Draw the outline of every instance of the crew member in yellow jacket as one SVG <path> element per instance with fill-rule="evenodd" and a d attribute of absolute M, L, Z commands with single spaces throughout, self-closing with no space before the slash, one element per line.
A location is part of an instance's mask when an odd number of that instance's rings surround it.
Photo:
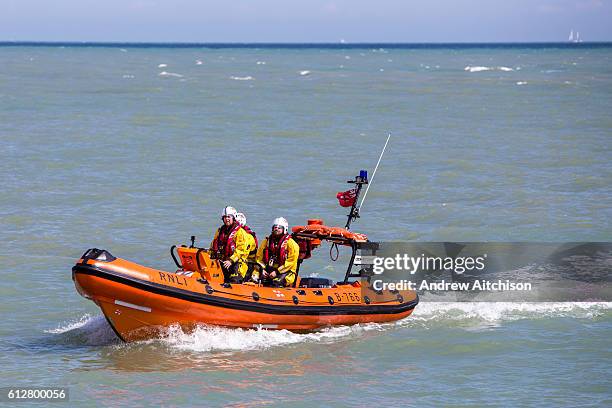
<path fill-rule="evenodd" d="M 244 278 L 246 282 L 251 280 L 258 282 L 259 280 L 259 274 L 255 267 L 257 265 L 256 258 L 258 246 L 258 242 L 256 234 L 247 224 L 247 220 L 244 213 L 238 212 L 236 215 L 236 221 L 240 224 L 242 228 L 245 232 L 246 242 L 247 249 L 246 250 L 248 254 L 246 259 L 247 267 L 247 272 Z"/>
<path fill-rule="evenodd" d="M 246 262 L 249 254 L 249 249 L 247 245 L 247 233 L 236 220 L 236 210 L 232 207 L 228 206 L 223 209 L 222 216 L 223 224 L 216 232 L 211 247 L 211 252 L 220 259 L 225 281 L 233 283 L 241 283 L 245 277 L 248 267 Z"/>
<path fill-rule="evenodd" d="M 288 223 L 285 218 L 281 217 L 275 219 L 272 228 L 272 232 L 270 236 L 266 238 L 260 246 L 257 253 L 257 263 L 261 266 L 262 280 L 265 285 L 266 284 L 279 287 L 284 286 L 292 286 L 296 278 L 299 253 L 299 245 L 293 240 L 288 232 Z"/>

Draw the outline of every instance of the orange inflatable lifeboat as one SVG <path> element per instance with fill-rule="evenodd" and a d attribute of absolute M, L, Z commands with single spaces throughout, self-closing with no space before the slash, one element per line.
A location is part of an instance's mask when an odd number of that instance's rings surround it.
<path fill-rule="evenodd" d="M 339 194 L 340 205 L 351 207 L 345 228 L 325 226 L 322 220 L 309 220 L 307 225 L 294 227 L 292 236 L 299 245 L 298 276 L 293 287 L 268 287 L 253 283 L 234 284 L 224 283 L 224 276 L 219 262 L 208 249 L 194 247 L 195 237 L 191 236 L 191 246 L 171 246 L 171 255 L 178 269 L 172 272 L 149 268 L 114 256 L 105 250 L 93 248 L 86 251 L 72 269 L 72 277 L 78 293 L 96 303 L 118 336 L 125 341 L 140 340 L 160 336 L 168 326 L 179 325 L 187 331 L 199 324 L 206 324 L 242 328 L 285 329 L 295 331 L 308 331 L 332 325 L 348 325 L 372 322 L 388 322 L 408 317 L 418 303 L 416 291 L 374 290 L 369 283 L 372 272 L 366 268 L 352 272 L 358 250 L 376 250 L 377 244 L 369 241 L 366 235 L 349 231 L 350 223 L 359 217 L 358 199 L 362 186 L 368 184 L 367 173 L 364 169 L 354 180 L 349 180 L 356 188 Z M 343 281 L 336 282 L 323 278 L 299 278 L 299 267 L 324 240 L 335 246 L 340 245 L 351 247 L 352 255 Z"/>
<path fill-rule="evenodd" d="M 105 250 L 93 248 L 86 251 L 71 270 L 77 292 L 97 304 L 118 336 L 125 341 L 141 340 L 160 336 L 166 327 L 177 324 L 187 331 L 199 324 L 246 328 L 286 329 L 294 331 L 308 331 L 327 326 L 375 322 L 389 322 L 409 316 L 419 301 L 415 291 L 376 291 L 369 286 L 363 269 L 357 273 L 351 273 L 356 250 L 367 243 L 366 235 L 353 233 L 343 228 L 326 227 L 312 219 L 306 227 L 295 227 L 293 236 L 300 245 L 300 262 L 310 256 L 310 251 L 324 240 L 353 247 L 353 255 L 343 282 L 335 282 L 322 278 L 297 278 L 294 287 L 266 287 L 255 283 L 232 284 L 224 283 L 220 262 L 212 258 L 207 249 L 190 246 L 172 246 L 171 254 L 178 268 L 174 273 L 143 266 L 114 256 Z"/>

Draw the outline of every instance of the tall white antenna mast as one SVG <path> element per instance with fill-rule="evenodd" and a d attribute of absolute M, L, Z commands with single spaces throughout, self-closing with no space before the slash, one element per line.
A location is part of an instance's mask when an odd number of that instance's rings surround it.
<path fill-rule="evenodd" d="M 371 178 L 368 183 L 367 187 L 360 205 L 358 208 L 360 212 L 362 208 L 368 193 L 370 187 L 373 181 L 378 168 L 385 151 L 387 146 L 390 139 L 391 134 L 389 133 L 386 141 L 375 168 Z"/>

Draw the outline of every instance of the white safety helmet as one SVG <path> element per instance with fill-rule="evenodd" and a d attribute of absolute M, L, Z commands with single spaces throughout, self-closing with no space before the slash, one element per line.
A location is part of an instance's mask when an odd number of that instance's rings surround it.
<path fill-rule="evenodd" d="M 226 206 L 223 210 L 221 218 L 223 219 L 223 217 L 228 216 L 232 216 L 235 220 L 236 218 L 237 212 L 235 208 L 230 206 Z"/>
<path fill-rule="evenodd" d="M 287 234 L 288 232 L 288 221 L 283 217 L 279 217 L 275 219 L 274 219 L 272 227 L 273 230 L 275 226 L 280 226 L 284 228 L 284 233 Z"/>
<path fill-rule="evenodd" d="M 245 214 L 241 213 L 236 213 L 235 218 L 238 223 L 242 226 L 246 225 L 247 221 Z"/>

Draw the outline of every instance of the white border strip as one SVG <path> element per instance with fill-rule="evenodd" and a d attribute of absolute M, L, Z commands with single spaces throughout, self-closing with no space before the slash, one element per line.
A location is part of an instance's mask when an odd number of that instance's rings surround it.
<path fill-rule="evenodd" d="M 118 305 L 138 310 L 151 313 L 152 309 L 151 308 L 137 305 L 126 302 L 119 300 L 115 300 L 114 304 Z"/>

